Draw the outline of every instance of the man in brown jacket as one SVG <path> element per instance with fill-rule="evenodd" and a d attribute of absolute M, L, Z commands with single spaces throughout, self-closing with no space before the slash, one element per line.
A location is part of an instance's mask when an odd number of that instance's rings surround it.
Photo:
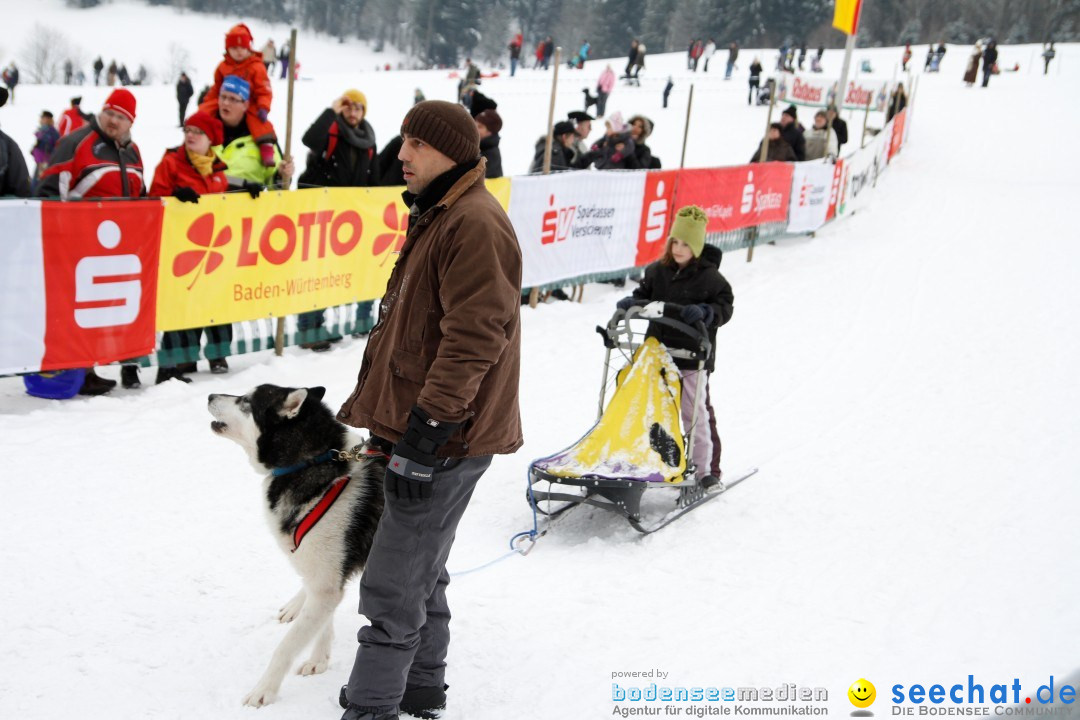
<path fill-rule="evenodd" d="M 356 387 L 337 415 L 343 423 L 369 429 L 390 455 L 385 481 L 385 508 L 360 585 L 360 607 L 371 623 L 360 630 L 356 662 L 341 697 L 345 720 L 391 720 L 401 711 L 425 718 L 445 706 L 445 659 L 449 643 L 446 562 L 458 525 L 476 484 L 496 454 L 511 454 L 523 444 L 518 406 L 521 254 L 509 217 L 484 186 L 485 161 L 481 158 L 477 125 L 461 105 L 440 101 L 424 101 L 412 107 L 401 125 L 403 144 L 399 153 L 407 188 L 403 196 L 411 211 L 406 240 L 384 292 L 379 321 L 369 337 Z"/>

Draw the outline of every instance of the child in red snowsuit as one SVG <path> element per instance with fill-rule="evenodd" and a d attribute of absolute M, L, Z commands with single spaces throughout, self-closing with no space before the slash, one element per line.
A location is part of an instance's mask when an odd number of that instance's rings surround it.
<path fill-rule="evenodd" d="M 214 82 L 199 109 L 213 116 L 217 116 L 219 95 L 225 77 L 232 75 L 245 80 L 250 86 L 250 103 L 246 117 L 248 128 L 253 139 L 259 145 L 261 160 L 266 167 L 275 166 L 274 149 L 277 138 L 273 125 L 268 121 L 272 98 L 272 90 L 262 55 L 252 50 L 253 39 L 249 28 L 243 24 L 238 24 L 229 30 L 226 36 L 226 55 L 215 71 Z"/>

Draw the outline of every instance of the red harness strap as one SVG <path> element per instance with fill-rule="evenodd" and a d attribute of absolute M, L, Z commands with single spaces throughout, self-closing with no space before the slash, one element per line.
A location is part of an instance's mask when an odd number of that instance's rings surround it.
<path fill-rule="evenodd" d="M 316 505 L 301 521 L 294 532 L 294 552 L 298 549 L 303 538 L 321 519 L 344 490 L 351 478 L 347 475 L 336 480 Z"/>

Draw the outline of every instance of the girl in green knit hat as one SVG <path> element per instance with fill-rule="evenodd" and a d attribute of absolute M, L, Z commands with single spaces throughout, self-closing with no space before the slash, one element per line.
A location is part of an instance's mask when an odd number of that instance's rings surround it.
<path fill-rule="evenodd" d="M 706 245 L 705 238 L 708 219 L 701 207 L 691 205 L 679 209 L 672 224 L 663 257 L 646 268 L 643 279 L 632 295 L 622 299 L 616 305 L 623 310 L 656 302 L 663 303 L 664 315 L 694 326 L 701 321 L 707 329 L 714 348 L 717 328 L 730 320 L 733 310 L 733 294 L 731 286 L 718 270 L 721 254 L 718 248 Z M 697 362 L 689 359 L 673 359 L 682 376 L 682 398 L 681 413 L 684 430 L 693 433 L 693 461 L 702 485 L 706 489 L 720 485 L 717 464 L 713 462 L 713 440 L 708 421 L 712 410 L 708 403 L 708 394 L 703 387 L 695 409 L 698 382 L 706 382 L 715 365 L 715 352 L 707 359 L 705 372 L 697 371 Z M 656 338 L 669 348 L 694 349 L 699 345 L 695 339 L 672 327 L 651 322 L 647 335 Z M 696 421 L 691 429 L 691 422 L 696 416 Z"/>

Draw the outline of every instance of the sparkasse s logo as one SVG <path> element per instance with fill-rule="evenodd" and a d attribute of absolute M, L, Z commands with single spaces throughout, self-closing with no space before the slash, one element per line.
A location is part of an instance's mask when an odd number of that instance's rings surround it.
<path fill-rule="evenodd" d="M 138 255 L 129 253 L 121 255 L 95 255 L 83 257 L 75 266 L 74 320 L 80 328 L 89 329 L 130 325 L 138 318 L 142 293 L 141 273 L 142 263 Z M 121 239 L 121 229 L 114 221 L 107 220 L 100 223 L 95 231 L 99 245 L 106 250 L 113 250 L 119 246 Z"/>
<path fill-rule="evenodd" d="M 542 215 L 542 223 L 541 244 L 546 245 L 564 241 L 569 235 L 574 219 L 577 207 L 576 205 L 565 207 L 556 208 L 554 193 L 549 196 L 548 210 Z"/>

